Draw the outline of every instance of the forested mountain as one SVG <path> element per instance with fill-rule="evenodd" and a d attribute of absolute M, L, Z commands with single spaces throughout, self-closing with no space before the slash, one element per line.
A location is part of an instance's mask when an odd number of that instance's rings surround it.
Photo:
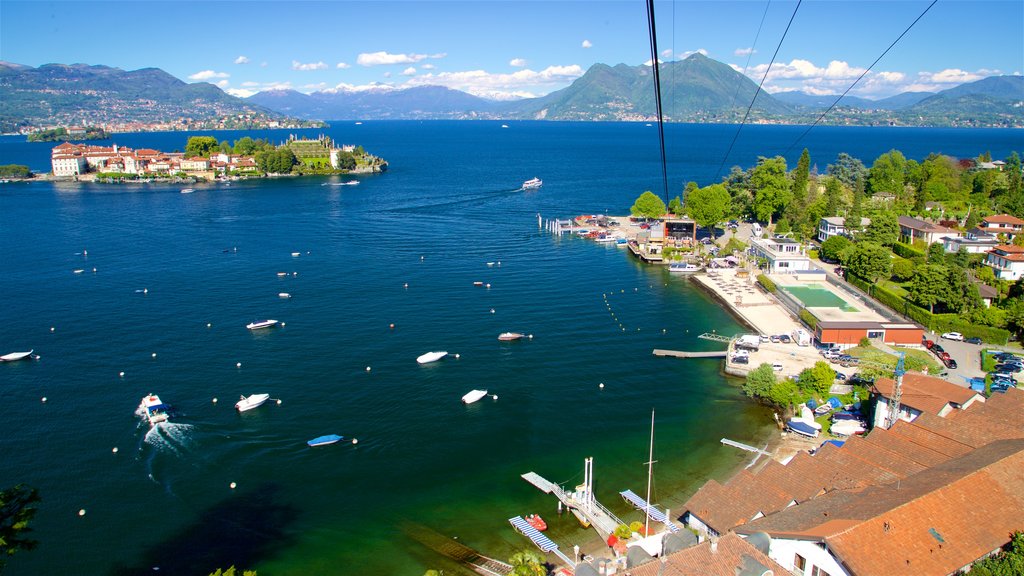
<path fill-rule="evenodd" d="M 280 90 L 257 93 L 248 99 L 252 103 L 284 113 L 305 118 L 353 119 L 464 119 L 482 117 L 492 117 L 500 103 L 471 95 L 467 93 L 438 86 L 425 86 L 399 90 L 387 87 L 376 89 L 355 91 L 337 90 L 315 92 L 308 95 L 291 90 Z"/>

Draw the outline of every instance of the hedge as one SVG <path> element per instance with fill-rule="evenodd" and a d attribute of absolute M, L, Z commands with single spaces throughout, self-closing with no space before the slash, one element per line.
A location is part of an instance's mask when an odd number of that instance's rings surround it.
<path fill-rule="evenodd" d="M 776 293 L 776 286 L 765 274 L 761 274 L 757 276 L 757 280 L 762 287 L 771 293 Z"/>
<path fill-rule="evenodd" d="M 810 327 L 813 332 L 816 328 L 818 319 L 805 308 L 801 308 L 799 312 L 799 316 L 801 320 Z"/>
<path fill-rule="evenodd" d="M 909 245 L 897 242 L 892 245 L 892 251 L 899 256 L 908 259 L 912 259 L 915 257 L 926 257 L 926 253 Z"/>

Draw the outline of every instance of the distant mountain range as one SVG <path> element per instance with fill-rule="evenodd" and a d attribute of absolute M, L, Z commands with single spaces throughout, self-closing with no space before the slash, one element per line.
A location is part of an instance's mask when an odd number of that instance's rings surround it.
<path fill-rule="evenodd" d="M 386 86 L 352 91 L 337 89 L 304 94 L 293 90 L 264 91 L 243 100 L 229 95 L 209 83 L 188 84 L 156 68 L 128 71 L 102 66 L 49 64 L 36 68 L 0 62 L 0 129 L 35 122 L 89 124 L 110 117 L 148 121 L 179 117 L 212 117 L 217 115 L 251 113 L 309 119 L 363 120 L 382 119 L 521 119 L 587 121 L 650 121 L 656 118 L 652 71 L 649 66 L 595 64 L 569 86 L 542 97 L 512 101 L 494 101 L 436 85 L 400 89 Z M 846 96 L 823 120 L 824 124 L 865 125 L 1024 127 L 1024 76 L 996 76 L 969 83 L 936 93 L 910 92 L 875 101 Z M 685 60 L 660 64 L 664 113 L 667 122 L 740 122 L 757 89 L 755 82 L 727 65 L 696 53 Z M 839 96 L 817 96 L 794 91 L 771 94 L 759 92 L 747 122 L 810 124 Z"/>

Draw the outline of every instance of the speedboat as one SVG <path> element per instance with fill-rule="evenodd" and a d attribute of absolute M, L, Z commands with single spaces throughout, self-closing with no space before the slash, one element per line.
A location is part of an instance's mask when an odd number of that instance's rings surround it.
<path fill-rule="evenodd" d="M 330 434 L 315 438 L 306 442 L 309 447 L 314 447 L 328 445 L 335 443 L 343 439 L 343 436 L 338 435 L 334 434 Z"/>
<path fill-rule="evenodd" d="M 280 321 L 273 319 L 263 320 L 255 321 L 246 325 L 246 328 L 253 330 L 263 329 L 272 327 L 277 325 Z"/>
<path fill-rule="evenodd" d="M 446 351 L 436 351 L 434 352 L 430 352 L 420 355 L 416 360 L 418 363 L 423 364 L 431 363 L 439 360 L 447 356 L 448 352 Z"/>
<path fill-rule="evenodd" d="M 523 338 L 524 334 L 512 332 L 504 332 L 498 335 L 498 341 L 514 341 Z"/>
<path fill-rule="evenodd" d="M 801 435 L 811 437 L 813 438 L 818 436 L 820 426 L 816 428 L 806 421 L 798 418 L 792 418 L 786 422 L 786 428 L 791 431 Z"/>
<path fill-rule="evenodd" d="M 533 189 L 540 188 L 543 183 L 540 179 L 535 177 L 522 183 L 522 189 Z"/>
<path fill-rule="evenodd" d="M 547 529 L 547 524 L 538 514 L 532 514 L 525 517 L 526 522 L 531 526 L 537 530 L 542 532 Z"/>
<path fill-rule="evenodd" d="M 669 265 L 669 272 L 674 273 L 694 273 L 700 271 L 701 267 L 691 263 L 673 263 Z"/>
<path fill-rule="evenodd" d="M 240 412 L 242 412 L 259 407 L 269 399 L 269 394 L 263 393 L 259 394 L 254 394 L 247 397 L 242 395 L 240 401 L 235 404 L 235 408 Z"/>
<path fill-rule="evenodd" d="M 290 293 L 284 292 L 280 292 L 278 295 L 279 298 L 287 299 L 292 297 L 291 296 Z"/>
<path fill-rule="evenodd" d="M 462 398 L 462 402 L 466 404 L 470 404 L 475 402 L 479 400 L 487 395 L 487 390 L 473 390 L 466 394 Z"/>
<path fill-rule="evenodd" d="M 158 396 L 154 394 L 150 394 L 142 398 L 140 403 L 139 410 L 146 418 L 151 425 L 155 425 L 159 423 L 169 421 L 169 416 L 168 411 L 170 407 L 164 404 Z"/>
<path fill-rule="evenodd" d="M 192 188 L 185 188 L 180 191 L 180 193 L 185 194 L 193 193 L 195 190 Z"/>
<path fill-rule="evenodd" d="M 12 362 L 22 360 L 32 356 L 34 350 L 31 350 L 27 352 L 15 352 L 7 354 L 0 356 L 0 362 Z"/>

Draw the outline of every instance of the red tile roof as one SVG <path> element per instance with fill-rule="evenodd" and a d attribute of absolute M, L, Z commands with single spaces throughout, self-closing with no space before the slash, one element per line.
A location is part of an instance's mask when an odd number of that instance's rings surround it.
<path fill-rule="evenodd" d="M 787 573 L 785 569 L 742 538 L 734 534 L 726 534 L 717 540 L 714 551 L 710 540 L 664 557 L 664 562 L 654 561 L 629 569 L 626 573 L 635 576 L 734 576 L 742 570 L 750 560 L 757 562 L 763 569 L 759 573 L 770 570 L 775 574 L 781 576 Z"/>
<path fill-rule="evenodd" d="M 938 414 L 948 405 L 959 407 L 974 401 L 984 401 L 983 397 L 968 388 L 956 385 L 943 379 L 914 372 L 907 372 L 903 378 L 901 403 L 923 412 Z M 879 378 L 874 385 L 872 391 L 880 394 L 887 399 L 892 397 L 895 383 L 891 378 Z"/>
<path fill-rule="evenodd" d="M 1021 219 L 1008 214 L 987 216 L 982 219 L 983 222 L 993 224 L 1003 224 L 1024 226 L 1024 220 Z"/>

